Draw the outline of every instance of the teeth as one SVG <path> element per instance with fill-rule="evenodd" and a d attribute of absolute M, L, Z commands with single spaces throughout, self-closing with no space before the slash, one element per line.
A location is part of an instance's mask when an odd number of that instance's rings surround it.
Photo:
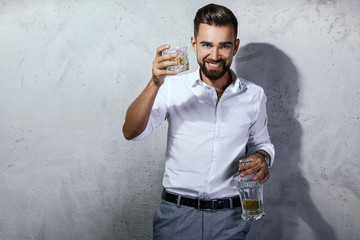
<path fill-rule="evenodd" d="M 216 67 L 220 66 L 220 63 L 207 63 L 211 66 L 209 67 Z"/>

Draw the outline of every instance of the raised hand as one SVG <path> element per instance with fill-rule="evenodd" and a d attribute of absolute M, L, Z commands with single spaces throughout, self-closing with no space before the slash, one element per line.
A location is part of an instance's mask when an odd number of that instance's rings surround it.
<path fill-rule="evenodd" d="M 167 75 L 176 75 L 177 73 L 176 71 L 172 71 L 166 70 L 167 67 L 172 66 L 178 65 L 178 61 L 168 61 L 177 57 L 177 53 L 170 53 L 162 55 L 162 51 L 166 50 L 164 49 L 168 49 L 171 47 L 168 45 L 163 45 L 159 47 L 158 47 L 156 51 L 156 56 L 154 62 L 153 60 L 152 69 L 152 79 L 151 79 L 155 84 L 159 86 L 163 84 L 164 80 Z"/>

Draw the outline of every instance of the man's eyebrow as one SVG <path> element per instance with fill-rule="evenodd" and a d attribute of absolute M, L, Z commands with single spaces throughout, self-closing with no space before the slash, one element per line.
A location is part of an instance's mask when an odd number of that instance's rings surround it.
<path fill-rule="evenodd" d="M 200 44 L 205 44 L 212 45 L 212 42 L 202 41 L 201 40 Z"/>
<path fill-rule="evenodd" d="M 225 45 L 230 44 L 228 45 L 233 45 L 233 42 L 229 41 L 225 42 L 220 42 L 220 45 Z"/>
<path fill-rule="evenodd" d="M 230 44 L 228 45 L 233 45 L 233 42 L 229 41 L 225 42 L 220 42 L 219 45 L 225 45 Z M 201 40 L 200 44 L 204 44 L 213 45 L 213 43 L 212 42 L 202 41 Z"/>

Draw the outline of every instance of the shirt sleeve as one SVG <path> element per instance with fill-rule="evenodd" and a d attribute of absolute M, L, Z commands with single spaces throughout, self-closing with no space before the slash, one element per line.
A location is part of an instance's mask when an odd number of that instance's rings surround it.
<path fill-rule="evenodd" d="M 145 129 L 141 134 L 131 140 L 135 141 L 139 141 L 144 139 L 148 137 L 153 131 L 155 129 L 164 121 L 166 120 L 168 111 L 168 104 L 170 91 L 168 90 L 170 89 L 167 83 L 169 81 L 165 81 L 163 85 L 160 88 L 155 99 L 147 125 Z"/>
<path fill-rule="evenodd" d="M 266 103 L 267 99 L 265 94 L 262 89 L 260 96 L 260 101 L 256 117 L 254 122 L 251 126 L 249 130 L 249 138 L 247 146 L 248 148 L 248 156 L 252 155 L 257 151 L 262 149 L 266 151 L 270 155 L 271 159 L 271 166 L 273 165 L 275 157 L 275 150 L 273 145 L 271 142 L 267 126 L 268 121 L 266 109 Z"/>

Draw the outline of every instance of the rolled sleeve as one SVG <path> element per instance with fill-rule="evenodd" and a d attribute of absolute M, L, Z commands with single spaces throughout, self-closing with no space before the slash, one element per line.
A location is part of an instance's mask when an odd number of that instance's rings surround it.
<path fill-rule="evenodd" d="M 169 95 L 169 88 L 167 84 L 166 83 L 165 85 L 166 81 L 161 87 L 157 95 L 152 108 L 150 115 L 149 120 L 145 129 L 141 134 L 130 140 L 134 141 L 138 141 L 143 140 L 149 136 L 153 131 L 155 129 L 164 121 L 166 120 L 168 111 L 167 112 L 168 107 Z"/>

